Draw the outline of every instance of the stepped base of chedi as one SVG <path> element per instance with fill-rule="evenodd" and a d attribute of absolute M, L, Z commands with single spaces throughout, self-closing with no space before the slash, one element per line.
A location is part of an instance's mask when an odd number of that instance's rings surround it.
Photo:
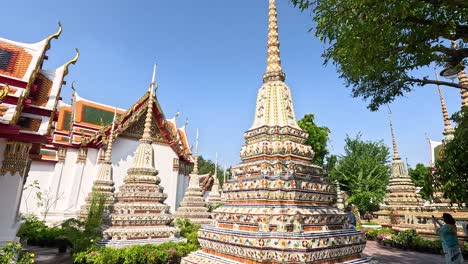
<path fill-rule="evenodd" d="M 213 211 L 212 215 L 215 222 L 213 226 L 203 226 L 199 231 L 198 237 L 202 250 L 193 253 L 183 259 L 182 264 L 225 263 L 277 264 L 284 263 L 366 263 L 371 260 L 360 256 L 366 245 L 366 238 L 361 232 L 343 227 L 347 216 L 336 208 L 336 192 L 334 186 L 327 182 L 322 168 L 312 164 L 314 153 L 310 146 L 305 145 L 308 135 L 298 126 L 294 112 L 290 89 L 284 82 L 286 76 L 281 69 L 275 0 L 269 0 L 269 17 L 267 69 L 263 79 L 263 83 L 258 92 L 255 117 L 252 127 L 244 133 L 245 143 L 240 154 L 242 163 L 232 168 L 233 178 L 224 184 L 223 189 L 227 203 Z"/>

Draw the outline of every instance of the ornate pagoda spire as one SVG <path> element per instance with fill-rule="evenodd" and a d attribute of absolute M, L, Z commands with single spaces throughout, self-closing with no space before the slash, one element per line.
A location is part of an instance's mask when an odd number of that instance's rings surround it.
<path fill-rule="evenodd" d="M 195 154 L 195 159 L 194 163 L 193 172 L 191 173 L 195 174 L 198 174 L 198 152 L 199 136 L 199 131 L 197 127 L 196 133 L 196 137 Z"/>
<path fill-rule="evenodd" d="M 153 117 L 153 106 L 155 99 L 154 93 L 155 83 L 156 66 L 155 64 L 151 83 L 148 91 L 147 108 L 143 134 L 135 153 L 133 166 L 127 170 L 127 174 L 124 179 L 124 183 L 120 186 L 119 191 L 116 195 L 117 202 L 114 206 L 114 210 L 111 219 L 111 227 L 103 232 L 106 239 L 101 243 L 112 246 L 119 246 L 135 244 L 160 243 L 170 241 L 182 241 L 177 237 L 179 232 L 177 228 L 169 225 L 175 217 L 169 213 L 169 205 L 163 204 L 168 195 L 163 192 L 164 188 L 160 186 L 160 179 L 158 176 L 158 171 L 154 165 L 154 151 L 152 145 L 151 129 Z"/>
<path fill-rule="evenodd" d="M 269 0 L 268 32 L 267 53 L 267 62 L 266 71 L 263 77 L 263 82 L 274 81 L 285 81 L 285 74 L 282 69 L 281 63 L 280 52 L 280 47 L 278 30 L 277 13 L 276 5 L 275 0 Z"/>
<path fill-rule="evenodd" d="M 392 141 L 393 153 L 393 160 L 399 160 L 401 159 L 398 152 L 397 146 L 396 139 L 392 123 L 391 112 L 389 115 L 389 121 L 391 132 Z"/>
<path fill-rule="evenodd" d="M 449 140 L 453 138 L 454 129 L 453 128 L 451 125 L 444 97 L 443 96 L 442 89 L 439 84 L 438 87 L 439 98 L 441 103 L 441 107 L 444 125 L 444 130 L 443 134 L 444 136 L 444 140 Z M 436 79 L 438 82 L 438 75 L 436 71 L 435 77 L 436 75 Z"/>
<path fill-rule="evenodd" d="M 464 86 L 466 88 L 460 90 L 462 102 L 462 108 L 464 107 L 468 107 L 468 78 L 466 73 L 466 69 L 465 69 L 458 73 L 459 84 Z"/>
<path fill-rule="evenodd" d="M 290 89 L 284 82 L 285 76 L 281 68 L 279 49 L 278 31 L 275 0 L 269 0 L 268 55 L 266 72 L 263 78 L 263 83 L 258 92 L 253 126 L 244 133 L 245 143 L 241 150 L 241 163 L 232 167 L 231 172 L 232 178 L 222 186 L 226 201 L 222 206 L 212 211 L 214 225 L 201 227 L 198 238 L 202 250 L 194 252 L 182 259 L 181 264 L 215 263 L 220 264 L 261 263 L 341 263 L 367 263 L 365 259 L 359 259 L 365 245 L 365 236 L 355 230 L 344 229 L 345 213 L 341 212 L 334 206 L 336 195 L 334 188 L 323 178 L 324 172 L 322 168 L 313 164 L 313 149 L 305 143 L 308 136 L 298 125 L 295 117 Z M 219 186 L 216 174 L 210 196 Z"/>

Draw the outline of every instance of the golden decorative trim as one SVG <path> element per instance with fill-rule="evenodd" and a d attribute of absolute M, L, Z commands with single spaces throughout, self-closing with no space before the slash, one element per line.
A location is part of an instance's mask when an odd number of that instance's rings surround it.
<path fill-rule="evenodd" d="M 0 169 L 0 176 L 4 176 L 8 173 L 14 176 L 17 172 L 21 176 L 26 175 L 30 164 L 31 160 L 29 156 L 29 152 L 32 146 L 32 143 L 28 143 L 13 141 L 9 141 L 6 143 L 6 147 L 4 151 L 4 159 L 2 163 L 2 167 Z"/>
<path fill-rule="evenodd" d="M 9 91 L 9 89 L 10 89 L 8 84 L 5 84 L 5 86 L 0 87 L 0 104 L 2 100 L 8 95 Z"/>

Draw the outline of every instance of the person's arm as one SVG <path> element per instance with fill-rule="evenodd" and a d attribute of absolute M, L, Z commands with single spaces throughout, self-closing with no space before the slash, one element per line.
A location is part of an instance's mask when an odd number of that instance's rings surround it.
<path fill-rule="evenodd" d="M 432 219 L 434 226 L 436 230 L 443 225 L 432 215 Z"/>

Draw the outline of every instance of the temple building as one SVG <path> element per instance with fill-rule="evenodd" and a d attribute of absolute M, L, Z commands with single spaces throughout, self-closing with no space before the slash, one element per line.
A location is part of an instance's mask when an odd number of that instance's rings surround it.
<path fill-rule="evenodd" d="M 74 90 L 71 104 L 67 104 L 60 100 L 60 94 L 63 78 L 68 72 L 68 66 L 77 60 L 78 54 L 70 61 L 55 71 L 45 71 L 41 67 L 51 40 L 60 36 L 61 28 L 58 32 L 40 43 L 26 44 L 0 39 L 0 91 L 9 91 L 0 102 L 0 161 L 2 165 L 1 175 L 19 174 L 19 177 L 0 177 L 0 190 L 2 208 L 10 208 L 12 212 L 0 217 L 1 227 L 9 227 L 4 236 L 11 237 L 18 227 L 17 213 L 36 215 L 50 224 L 57 224 L 69 218 L 78 217 L 97 179 L 100 168 L 112 169 L 112 180 L 116 190 L 122 185 L 128 169 L 133 165 L 136 149 L 143 134 L 144 123 L 148 105 L 149 93 L 145 94 L 126 110 L 107 105 L 80 97 Z M 154 150 L 154 163 L 160 174 L 161 184 L 167 192 L 168 196 L 165 202 L 170 208 L 170 212 L 175 212 L 183 197 L 188 184 L 188 177 L 193 163 L 186 125 L 178 127 L 177 118 L 166 118 L 156 97 L 152 113 L 151 144 Z M 112 132 L 113 141 L 110 161 L 106 161 L 106 152 Z M 35 195 L 41 192 L 41 200 Z M 113 124 L 114 112 L 117 116 Z M 1 228 L 0 237 L 3 237 Z"/>
<path fill-rule="evenodd" d="M 52 39 L 58 39 L 62 32 L 62 28 L 59 22 L 58 31 L 43 40 L 36 43 L 23 43 L 0 38 L 0 207 L 2 211 L 0 218 L 0 246 L 7 241 L 15 241 L 16 233 L 20 225 L 19 210 L 24 185 L 33 162 L 40 159 L 42 145 L 51 142 L 54 124 L 55 124 L 62 86 L 67 75 L 70 64 L 75 64 L 79 56 L 78 49 L 74 58 L 67 62 L 57 69 L 53 70 L 47 70 L 43 68 L 44 61 L 48 59 L 47 52 L 50 48 Z"/>
<path fill-rule="evenodd" d="M 185 193 L 185 195 L 176 213 L 176 219 L 188 219 L 191 223 L 199 225 L 211 224 L 210 213 L 208 212 L 200 185 L 199 177 L 198 172 L 198 129 L 197 134 L 195 152 L 195 156 L 194 167 L 190 177 L 189 185 Z"/>
<path fill-rule="evenodd" d="M 224 184 L 223 189 L 227 199 L 227 203 L 213 211 L 214 225 L 201 226 L 198 237 L 202 250 L 197 251 L 182 259 L 182 263 L 204 264 L 203 263 L 336 263 L 348 261 L 347 263 L 365 263 L 369 259 L 362 259 L 361 254 L 366 244 L 365 236 L 358 231 L 343 228 L 346 215 L 334 206 L 336 198 L 335 188 L 325 180 L 323 168 L 312 164 L 314 152 L 305 142 L 308 135 L 298 126 L 295 116 L 290 89 L 284 82 L 285 75 L 281 67 L 277 21 L 277 14 L 275 0 L 269 0 L 268 47 L 266 72 L 263 77 L 263 83 L 258 92 L 256 110 L 252 127 L 244 133 L 245 143 L 240 154 L 242 162 L 232 168 L 232 178 Z"/>

